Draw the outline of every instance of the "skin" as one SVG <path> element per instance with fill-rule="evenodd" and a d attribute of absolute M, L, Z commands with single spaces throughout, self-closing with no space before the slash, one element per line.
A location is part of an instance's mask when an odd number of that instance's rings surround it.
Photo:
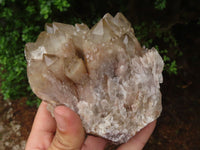
<path fill-rule="evenodd" d="M 63 106 L 59 106 L 55 108 L 54 112 L 55 118 L 52 117 L 50 113 L 46 108 L 47 104 L 44 102 L 42 102 L 39 108 L 34 121 L 31 132 L 28 139 L 26 146 L 26 150 L 95 150 L 104 150 L 108 142 L 108 141 L 102 138 L 92 136 L 88 136 L 85 140 L 85 133 L 79 117 L 77 114 L 67 107 Z M 126 143 L 121 145 L 117 150 L 142 150 L 145 145 L 153 131 L 156 125 L 156 121 L 149 124 L 139 132 Z"/>

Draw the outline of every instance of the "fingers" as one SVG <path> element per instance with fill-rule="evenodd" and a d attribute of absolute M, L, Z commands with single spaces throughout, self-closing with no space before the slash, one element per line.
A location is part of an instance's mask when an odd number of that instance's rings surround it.
<path fill-rule="evenodd" d="M 85 134 L 84 130 L 82 126 L 81 121 L 78 115 L 74 112 L 68 108 L 64 106 L 57 106 L 54 112 L 57 128 L 56 134 L 48 150 L 80 150 L 83 143 L 84 142 Z"/>
<path fill-rule="evenodd" d="M 56 107 L 55 112 L 54 110 L 55 120 L 53 118 L 46 108 L 47 103 L 42 102 L 39 108 L 34 121 L 33 127 L 27 142 L 26 150 L 40 150 L 44 149 L 53 150 L 87 150 L 92 150 L 95 146 L 95 149 L 100 150 L 104 148 L 107 142 L 106 140 L 96 137 L 88 136 L 87 140 L 86 140 L 84 146 L 83 144 L 85 136 L 84 130 L 82 126 L 81 121 L 78 115 L 74 112 L 68 108 L 64 106 L 60 106 Z M 118 150 L 141 150 L 144 146 L 152 133 L 156 125 L 156 121 L 154 121 L 148 125 L 127 142 L 119 147 Z M 56 135 L 54 136 L 55 131 L 56 131 Z M 57 132 L 56 130 L 57 127 Z"/>
<path fill-rule="evenodd" d="M 50 113 L 46 108 L 47 104 L 44 102 L 43 101 L 40 105 L 35 118 L 34 121 L 31 132 L 28 139 L 26 146 L 26 150 L 34 150 L 39 149 L 37 150 L 43 149 L 47 149 L 49 146 L 53 138 L 54 134 L 56 130 L 56 125 L 55 121 L 52 117 Z"/>
<path fill-rule="evenodd" d="M 87 136 L 87 139 L 85 141 L 84 145 L 83 145 L 81 150 L 95 150 L 93 149 L 98 150 L 103 150 L 106 144 L 107 144 L 107 140 L 103 139 L 103 138 L 91 136 Z"/>
<path fill-rule="evenodd" d="M 152 133 L 156 125 L 156 121 L 154 121 L 149 124 L 139 132 L 132 138 L 126 143 L 121 145 L 118 149 L 119 150 L 142 150 L 148 140 Z"/>

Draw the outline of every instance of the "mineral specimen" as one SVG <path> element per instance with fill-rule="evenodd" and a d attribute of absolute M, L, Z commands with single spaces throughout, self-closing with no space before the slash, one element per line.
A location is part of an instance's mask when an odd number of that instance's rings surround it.
<path fill-rule="evenodd" d="M 54 106 L 63 104 L 69 107 L 79 114 L 82 120 L 83 125 L 87 133 L 96 135 L 112 141 L 116 143 L 122 143 L 126 142 L 140 130 L 148 124 L 158 118 L 162 110 L 161 101 L 161 96 L 159 83 L 162 83 L 162 72 L 164 64 L 162 59 L 155 48 L 150 49 L 142 48 L 134 35 L 134 31 L 129 22 L 121 13 L 117 13 L 113 18 L 110 14 L 106 14 L 95 26 L 90 29 L 84 24 L 77 24 L 74 26 L 55 22 L 51 24 L 45 24 L 46 31 L 42 32 L 35 43 L 30 43 L 26 44 L 25 51 L 26 58 L 28 63 L 27 68 L 29 82 L 33 91 L 38 97 Z"/>

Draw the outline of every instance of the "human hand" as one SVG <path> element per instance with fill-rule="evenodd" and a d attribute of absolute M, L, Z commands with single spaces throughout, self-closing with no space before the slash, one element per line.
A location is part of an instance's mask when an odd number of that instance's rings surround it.
<path fill-rule="evenodd" d="M 85 133 L 80 120 L 79 116 L 74 112 L 68 108 L 64 106 L 60 106 L 56 107 L 54 111 L 55 119 L 51 116 L 50 112 L 46 108 L 47 103 L 42 102 L 39 108 L 34 121 L 33 126 L 26 145 L 26 150 L 103 150 L 109 141 L 102 138 L 92 136 L 88 136 L 85 140 Z M 126 143 L 121 145 L 117 150 L 141 150 L 144 146 L 152 133 L 156 124 L 156 120 L 148 125 L 139 132 Z"/>

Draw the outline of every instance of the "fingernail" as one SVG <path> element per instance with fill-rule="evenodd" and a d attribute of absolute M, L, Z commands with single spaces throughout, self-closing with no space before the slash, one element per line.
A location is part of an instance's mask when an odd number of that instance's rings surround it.
<path fill-rule="evenodd" d="M 67 120 L 62 113 L 63 112 L 61 112 L 58 110 L 56 110 L 55 113 L 55 117 L 57 125 L 57 127 L 59 130 L 65 132 L 63 131 L 67 131 Z"/>

